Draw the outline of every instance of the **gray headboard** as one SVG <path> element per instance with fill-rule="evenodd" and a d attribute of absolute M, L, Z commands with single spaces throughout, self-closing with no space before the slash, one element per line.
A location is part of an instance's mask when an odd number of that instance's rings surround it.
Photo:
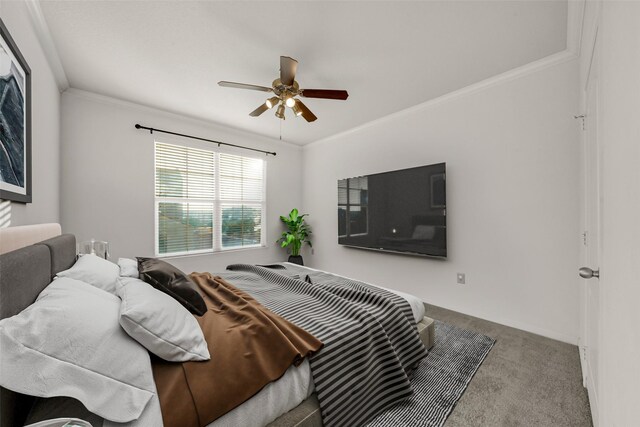
<path fill-rule="evenodd" d="M 59 272 L 69 268 L 76 262 L 76 240 L 74 235 L 64 234 L 11 252 L 0 255 L 0 319 L 15 315 L 33 303 L 42 290 L 49 284 L 54 276 Z M 6 427 L 23 426 L 34 398 L 19 394 L 0 388 L 0 427 Z"/>

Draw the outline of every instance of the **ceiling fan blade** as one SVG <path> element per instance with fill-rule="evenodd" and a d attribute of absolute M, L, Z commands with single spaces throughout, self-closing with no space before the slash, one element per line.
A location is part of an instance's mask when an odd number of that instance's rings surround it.
<path fill-rule="evenodd" d="M 314 89 L 303 89 L 300 95 L 304 97 L 313 98 L 331 99 L 338 100 L 346 100 L 349 96 L 347 90 L 336 90 Z"/>
<path fill-rule="evenodd" d="M 307 122 L 312 122 L 316 120 L 317 120 L 317 118 L 306 106 L 303 102 L 298 99 L 297 101 L 296 99 L 296 104 L 300 109 L 302 112 L 301 116 L 307 120 Z"/>
<path fill-rule="evenodd" d="M 267 92 L 271 92 L 272 88 L 267 87 L 263 86 L 247 84 L 233 82 L 225 81 L 221 81 L 217 83 L 219 86 L 226 87 L 244 89 L 262 91 Z"/>
<path fill-rule="evenodd" d="M 269 107 L 265 104 L 267 103 L 263 103 L 257 108 L 249 114 L 249 115 L 253 117 L 257 117 L 269 109 Z"/>
<path fill-rule="evenodd" d="M 297 69 L 298 63 L 295 59 L 281 55 L 280 60 L 280 79 L 282 83 L 287 86 L 293 85 Z"/>

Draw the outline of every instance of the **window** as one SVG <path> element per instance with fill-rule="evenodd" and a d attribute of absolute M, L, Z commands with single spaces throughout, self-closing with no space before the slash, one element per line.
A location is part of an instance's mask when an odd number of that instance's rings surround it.
<path fill-rule="evenodd" d="M 345 236 L 366 235 L 368 232 L 368 177 L 359 177 L 349 179 L 339 180 L 338 185 L 338 232 L 339 236 Z"/>
<path fill-rule="evenodd" d="M 207 150 L 155 142 L 156 255 L 184 255 L 260 246 L 264 243 L 265 181 L 265 160 Z"/>

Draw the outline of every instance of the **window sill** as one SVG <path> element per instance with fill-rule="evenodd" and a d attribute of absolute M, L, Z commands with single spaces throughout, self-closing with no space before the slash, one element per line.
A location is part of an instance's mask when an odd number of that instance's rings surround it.
<path fill-rule="evenodd" d="M 195 257 L 216 255 L 220 254 L 233 253 L 247 251 L 256 250 L 260 250 L 268 248 L 268 245 L 255 245 L 257 246 L 242 247 L 225 249 L 218 251 L 205 251 L 196 253 L 176 254 L 156 254 L 156 257 L 160 259 L 174 259 Z"/>

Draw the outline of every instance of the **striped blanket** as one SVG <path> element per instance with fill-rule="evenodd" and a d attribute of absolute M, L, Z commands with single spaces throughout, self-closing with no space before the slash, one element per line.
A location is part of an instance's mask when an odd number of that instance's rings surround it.
<path fill-rule="evenodd" d="M 380 412 L 410 396 L 413 391 L 409 379 L 413 370 L 427 352 L 419 338 L 410 306 L 403 298 L 380 288 L 327 273 L 287 264 L 285 269 L 276 269 L 250 265 L 237 264 L 226 267 L 231 271 L 221 275 L 235 286 L 247 292 L 267 308 L 306 330 L 324 342 L 324 348 L 310 358 L 310 366 L 325 427 L 364 425 Z"/>

